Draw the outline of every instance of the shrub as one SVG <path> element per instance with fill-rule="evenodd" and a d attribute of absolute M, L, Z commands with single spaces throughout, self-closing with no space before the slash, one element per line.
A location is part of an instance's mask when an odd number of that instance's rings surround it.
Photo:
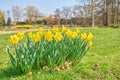
<path fill-rule="evenodd" d="M 78 29 L 70 30 L 63 26 L 60 30 L 58 27 L 55 27 L 51 30 L 45 31 L 41 28 L 36 32 L 33 33 L 31 32 L 26 35 L 24 35 L 24 32 L 22 32 L 15 34 L 11 36 L 10 37 L 10 42 L 14 46 L 11 48 L 7 47 L 7 51 L 10 57 L 11 63 L 14 68 L 18 71 L 22 73 L 30 72 L 33 69 L 38 69 L 38 68 L 42 69 L 47 68 L 51 71 L 58 70 L 61 68 L 65 68 L 69 63 L 73 63 L 77 61 L 77 60 L 81 60 L 84 56 L 88 50 L 91 45 L 92 47 L 92 43 L 91 40 L 93 37 L 93 36 L 90 32 L 89 34 L 83 33 L 80 34 L 80 30 Z M 12 48 L 14 49 L 15 50 L 11 51 Z"/>
<path fill-rule="evenodd" d="M 34 28 L 34 26 L 32 25 L 17 25 L 16 28 L 20 28 L 27 29 Z"/>
<path fill-rule="evenodd" d="M 120 24 L 110 24 L 111 27 L 115 28 L 119 28 L 120 26 Z"/>

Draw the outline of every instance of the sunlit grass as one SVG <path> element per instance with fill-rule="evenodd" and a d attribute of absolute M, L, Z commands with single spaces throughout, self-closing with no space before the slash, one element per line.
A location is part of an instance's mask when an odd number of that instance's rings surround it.
<path fill-rule="evenodd" d="M 29 77 L 25 74 L 20 75 L 15 73 L 13 69 L 10 68 L 10 63 L 8 55 L 5 51 L 6 46 L 8 43 L 8 41 L 9 35 L 0 35 L 0 80 L 9 80 L 9 79 L 25 80 L 29 79 L 30 80 L 85 80 L 83 79 L 92 80 L 119 80 L 120 78 L 120 42 L 120 29 L 110 29 L 100 28 L 94 29 L 90 28 L 86 28 L 81 30 L 81 34 L 83 32 L 90 32 L 94 34 L 93 44 L 94 42 L 94 44 L 90 49 L 87 54 L 82 60 L 81 62 L 73 66 L 72 65 L 70 70 L 63 70 L 57 71 L 53 73 L 48 72 L 44 71 L 40 71 L 39 75 L 37 71 L 33 71 L 33 76 L 31 77 Z"/>

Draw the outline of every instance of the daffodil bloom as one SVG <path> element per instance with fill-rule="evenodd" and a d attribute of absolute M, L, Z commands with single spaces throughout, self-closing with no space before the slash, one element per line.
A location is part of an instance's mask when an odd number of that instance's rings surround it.
<path fill-rule="evenodd" d="M 76 32 L 79 33 L 80 33 L 80 29 L 76 28 Z"/>
<path fill-rule="evenodd" d="M 89 46 L 92 46 L 93 44 L 90 40 L 88 43 Z"/>
<path fill-rule="evenodd" d="M 67 29 L 63 24 L 62 27 L 62 32 L 66 31 Z"/>
<path fill-rule="evenodd" d="M 35 35 L 34 33 L 32 38 L 34 42 L 36 42 L 40 41 L 41 37 L 40 35 L 36 33 Z"/>
<path fill-rule="evenodd" d="M 20 39 L 22 39 L 24 35 L 24 32 L 18 32 L 17 35 Z"/>
<path fill-rule="evenodd" d="M 66 34 L 69 38 L 76 38 L 77 36 L 77 32 L 74 32 L 70 30 L 68 30 Z"/>
<path fill-rule="evenodd" d="M 28 35 L 29 38 L 32 38 L 33 34 L 32 36 L 32 32 L 29 32 Z"/>
<path fill-rule="evenodd" d="M 89 33 L 87 37 L 87 41 L 89 41 L 93 38 L 93 34 Z"/>
<path fill-rule="evenodd" d="M 12 35 L 11 37 L 10 35 L 10 43 L 15 44 L 17 44 L 18 43 L 20 38 L 16 35 Z"/>
<path fill-rule="evenodd" d="M 70 37 L 72 38 L 76 38 L 77 36 L 77 32 L 72 32 L 72 33 Z"/>
<path fill-rule="evenodd" d="M 36 34 L 40 35 L 39 32 L 36 32 Z"/>
<path fill-rule="evenodd" d="M 87 35 L 88 34 L 84 33 L 82 34 L 81 35 L 81 39 L 85 39 L 86 41 Z"/>
<path fill-rule="evenodd" d="M 53 35 L 51 31 L 49 31 L 44 34 L 44 39 L 48 41 L 54 40 L 53 39 Z"/>
<path fill-rule="evenodd" d="M 44 29 L 40 28 L 39 27 L 38 32 L 41 36 L 43 32 L 43 30 Z"/>
<path fill-rule="evenodd" d="M 56 41 L 60 41 L 62 38 L 63 37 L 61 33 L 56 33 L 54 37 L 54 38 Z"/>
<path fill-rule="evenodd" d="M 59 31 L 58 27 L 54 27 L 53 30 L 54 33 L 60 32 Z"/>
<path fill-rule="evenodd" d="M 66 33 L 67 37 L 71 37 L 70 36 L 72 33 L 72 31 L 68 29 Z"/>

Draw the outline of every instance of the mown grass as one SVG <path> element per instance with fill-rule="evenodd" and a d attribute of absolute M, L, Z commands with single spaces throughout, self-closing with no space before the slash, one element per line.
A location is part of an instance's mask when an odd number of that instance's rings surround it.
<path fill-rule="evenodd" d="M 94 42 L 94 44 L 87 53 L 87 55 L 77 64 L 73 66 L 72 65 L 70 70 L 63 70 L 57 71 L 53 73 L 52 73 L 45 71 L 40 71 L 39 75 L 37 71 L 33 71 L 33 76 L 31 77 L 29 77 L 25 74 L 20 75 L 15 73 L 15 71 L 10 67 L 10 63 L 8 54 L 5 51 L 6 46 L 8 43 L 8 41 L 9 35 L 0 35 L 0 80 L 16 80 L 14 79 L 21 80 L 120 80 L 120 44 L 120 29 L 104 28 L 95 28 L 97 29 L 89 28 L 85 28 L 81 29 L 81 32 L 90 32 L 94 34 L 93 44 Z"/>

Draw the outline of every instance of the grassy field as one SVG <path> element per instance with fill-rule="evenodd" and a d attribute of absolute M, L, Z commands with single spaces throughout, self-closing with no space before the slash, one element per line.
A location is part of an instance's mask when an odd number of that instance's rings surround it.
<path fill-rule="evenodd" d="M 102 28 L 98 28 L 94 29 L 90 28 L 85 28 L 80 30 L 82 31 L 80 32 L 90 32 L 94 34 L 93 44 L 94 42 L 94 44 L 87 53 L 87 54 L 79 63 L 74 66 L 73 67 L 72 65 L 70 70 L 63 70 L 57 71 L 53 73 L 48 72 L 44 71 L 38 74 L 38 72 L 34 71 L 32 77 L 29 77 L 25 74 L 20 75 L 16 74 L 12 68 L 10 68 L 10 64 L 8 54 L 5 52 L 6 46 L 8 43 L 8 41 L 9 35 L 0 35 L 0 80 L 120 80 L 120 44 L 120 29 L 114 29 L 106 28 L 108 29 Z"/>

